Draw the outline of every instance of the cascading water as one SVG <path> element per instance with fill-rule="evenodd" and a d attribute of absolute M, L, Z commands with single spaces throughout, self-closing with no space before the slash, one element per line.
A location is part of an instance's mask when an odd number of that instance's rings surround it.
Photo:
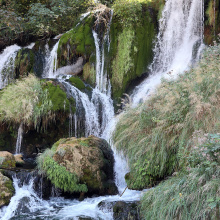
<path fill-rule="evenodd" d="M 17 138 L 16 145 L 16 149 L 15 154 L 20 154 L 21 152 L 21 147 L 23 136 L 23 123 L 21 123 L 18 130 Z"/>
<path fill-rule="evenodd" d="M 167 0 L 160 20 L 159 33 L 157 37 L 157 42 L 154 51 L 155 54 L 154 59 L 150 68 L 151 75 L 139 86 L 137 87 L 132 95 L 133 106 L 135 106 L 143 99 L 147 98 L 161 81 L 162 77 L 169 79 L 175 79 L 178 75 L 178 74 L 182 73 L 190 68 L 198 57 L 198 52 L 200 52 L 203 45 L 203 16 L 203 0 L 200 1 L 196 0 Z"/>
<path fill-rule="evenodd" d="M 48 55 L 47 55 L 45 67 L 43 73 L 43 78 L 52 78 L 56 77 L 54 76 L 57 69 L 57 53 L 59 42 L 59 40 L 54 46 L 51 52 L 49 51 L 49 47 L 47 50 L 46 48 L 47 52 Z M 45 46 L 48 47 L 48 45 Z"/>
<path fill-rule="evenodd" d="M 98 115 L 94 104 L 89 99 L 88 95 L 82 92 L 78 89 L 73 86 L 69 83 L 64 81 L 65 80 L 60 79 L 60 81 L 65 87 L 70 95 L 74 97 L 76 104 L 76 119 L 79 118 L 82 113 L 82 110 L 86 111 L 85 112 L 85 136 L 87 137 L 92 134 L 96 136 L 99 136 L 100 134 L 100 128 L 98 120 Z"/>
<path fill-rule="evenodd" d="M 107 44 L 108 50 L 109 53 L 110 45 L 110 41 L 109 34 L 111 22 L 112 21 L 113 11 L 110 11 L 110 20 L 107 27 L 106 32 L 103 39 L 103 42 L 101 42 L 99 38 L 97 32 L 96 34 L 95 30 L 92 31 L 94 39 L 96 50 L 96 88 L 101 92 L 109 95 L 110 97 L 109 90 L 111 89 L 110 82 L 108 79 L 107 75 L 107 71 L 105 67 L 105 44 Z"/>
<path fill-rule="evenodd" d="M 14 45 L 7 47 L 0 55 L 0 89 L 1 89 L 7 85 L 10 81 L 10 80 L 14 78 L 13 76 L 14 72 L 14 61 L 18 51 L 21 47 L 20 47 L 16 45 Z"/>

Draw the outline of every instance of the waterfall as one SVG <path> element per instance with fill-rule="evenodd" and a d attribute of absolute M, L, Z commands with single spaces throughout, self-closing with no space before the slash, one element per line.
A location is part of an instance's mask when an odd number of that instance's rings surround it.
<path fill-rule="evenodd" d="M 15 58 L 17 54 L 18 50 L 22 47 L 20 47 L 16 45 L 11 45 L 13 46 L 6 47 L 2 53 L 0 55 L 0 89 L 1 89 L 7 85 L 10 81 L 10 80 L 14 78 L 14 64 Z"/>
<path fill-rule="evenodd" d="M 16 149 L 15 154 L 20 154 L 21 152 L 21 147 L 23 136 L 23 123 L 21 123 L 18 130 L 17 138 L 16 145 Z"/>
<path fill-rule="evenodd" d="M 43 78 L 53 78 L 55 77 L 55 73 L 57 69 L 57 53 L 59 42 L 59 40 L 54 46 L 52 50 L 53 51 L 49 51 L 49 47 L 50 46 L 46 45 L 47 54 L 49 55 L 47 55 L 45 67 L 43 71 Z"/>
<path fill-rule="evenodd" d="M 48 212 L 51 208 L 49 206 L 48 202 L 39 198 L 33 189 L 33 185 L 34 179 L 33 177 L 29 182 L 29 184 L 21 183 L 19 179 L 15 176 L 13 178 L 13 183 L 15 190 L 15 194 L 11 199 L 10 204 L 2 210 L 0 210 L 0 216 L 2 217 L 1 220 L 7 220 L 13 217 L 13 216 L 21 214 L 24 210 L 28 213 L 28 211 L 32 213 L 38 210 L 39 209 L 48 209 Z M 19 186 L 22 185 L 21 187 Z"/>
<path fill-rule="evenodd" d="M 167 0 L 164 9 L 162 13 L 162 17 L 159 22 L 159 32 L 157 38 L 157 42 L 154 51 L 154 58 L 152 63 L 150 67 L 150 77 L 145 80 L 141 85 L 137 87 L 132 95 L 132 102 L 135 107 L 140 101 L 144 99 L 152 93 L 158 84 L 160 84 L 162 77 L 169 79 L 175 79 L 178 75 L 178 74 L 182 73 L 190 68 L 198 57 L 198 52 L 201 51 L 200 47 L 203 47 L 203 29 L 204 31 L 203 20 L 204 15 L 203 8 L 203 0 L 200 1 L 196 0 Z"/>
<path fill-rule="evenodd" d="M 69 83 L 61 79 L 58 80 L 64 85 L 67 90 L 68 94 L 74 98 L 76 103 L 76 115 L 74 118 L 74 119 L 78 119 L 81 117 L 83 112 L 85 113 L 85 136 L 87 137 L 92 134 L 96 136 L 99 136 L 100 134 L 100 128 L 98 118 L 98 113 L 97 113 L 95 105 L 90 100 L 87 94 L 86 94 L 82 92 L 78 89 L 73 86 Z M 78 127 L 76 130 L 75 128 L 75 133 L 77 132 Z M 76 120 L 75 123 L 76 125 Z"/>
<path fill-rule="evenodd" d="M 107 44 L 108 50 L 109 53 L 110 45 L 110 39 L 109 37 L 110 27 L 113 15 L 113 11 L 111 9 L 110 14 L 110 20 L 108 24 L 106 29 L 106 33 L 104 35 L 103 41 L 102 43 L 98 36 L 98 35 L 94 30 L 92 31 L 94 39 L 96 50 L 96 85 L 97 89 L 103 93 L 108 94 L 109 94 L 108 89 L 109 89 L 110 81 L 107 76 L 107 71 L 105 67 L 105 44 Z"/>

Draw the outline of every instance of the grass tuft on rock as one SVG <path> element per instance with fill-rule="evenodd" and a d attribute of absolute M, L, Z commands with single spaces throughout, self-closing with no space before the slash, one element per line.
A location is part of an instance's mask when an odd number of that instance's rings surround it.
<path fill-rule="evenodd" d="M 22 123 L 28 126 L 33 124 L 37 127 L 41 121 L 42 117 L 47 121 L 51 116 L 52 103 L 48 96 L 48 90 L 42 90 L 42 84 L 34 75 L 29 75 L 28 77 L 21 80 L 17 80 L 15 84 L 9 85 L 0 92 L 0 122 L 9 122 L 18 123 L 18 124 Z"/>

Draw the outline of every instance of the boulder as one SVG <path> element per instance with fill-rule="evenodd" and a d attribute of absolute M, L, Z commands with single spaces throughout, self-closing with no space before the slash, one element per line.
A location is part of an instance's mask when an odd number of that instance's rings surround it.
<path fill-rule="evenodd" d="M 0 172 L 0 207 L 5 206 L 3 205 L 8 205 L 12 196 L 13 196 L 14 192 L 14 188 L 12 182 L 9 178 L 5 176 Z"/>
<path fill-rule="evenodd" d="M 140 219 L 139 215 L 139 211 L 137 202 L 130 202 L 118 201 L 113 207 L 113 214 L 114 220 L 138 220 Z"/>
<path fill-rule="evenodd" d="M 38 167 L 41 167 L 41 173 L 45 173 L 49 180 L 54 184 L 56 188 L 59 188 L 63 190 L 63 192 L 74 193 L 80 193 L 80 200 L 83 200 L 84 192 L 86 196 L 97 195 L 110 195 L 117 194 L 117 188 L 113 180 L 114 177 L 113 172 L 113 166 L 114 162 L 113 153 L 110 147 L 106 141 L 102 139 L 98 138 L 94 136 L 90 136 L 87 138 L 78 138 L 78 139 L 74 137 L 65 139 L 61 139 L 56 143 L 53 146 L 51 150 L 46 150 L 43 154 L 39 156 L 38 160 Z M 73 179 L 70 181 L 71 177 Z"/>
<path fill-rule="evenodd" d="M 114 162 L 113 153 L 110 147 L 106 141 L 102 139 L 98 138 L 94 136 L 90 136 L 87 138 L 70 138 L 66 139 L 59 144 L 53 157 L 53 159 L 61 165 L 66 167 L 67 171 L 77 175 L 80 183 L 84 183 L 87 185 L 89 193 L 104 194 L 115 194 L 116 188 L 113 182 L 113 166 Z"/>
<path fill-rule="evenodd" d="M 134 202 L 120 201 L 116 201 L 112 202 L 108 201 L 103 201 L 98 204 L 98 208 L 104 213 L 108 210 L 112 210 L 113 214 L 113 219 L 116 220 L 138 220 L 142 219 L 140 217 L 139 205 L 139 202 L 133 201 Z"/>
<path fill-rule="evenodd" d="M 0 167 L 5 168 L 14 168 L 16 165 L 16 163 L 14 155 L 6 151 L 0 151 Z"/>

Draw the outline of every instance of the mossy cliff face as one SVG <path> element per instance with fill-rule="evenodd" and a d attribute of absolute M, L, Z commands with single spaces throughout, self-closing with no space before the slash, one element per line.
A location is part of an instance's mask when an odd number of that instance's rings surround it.
<path fill-rule="evenodd" d="M 12 196 L 14 195 L 14 191 L 15 191 L 11 180 L 8 177 L 4 176 L 0 171 L 0 209 L 3 206 L 8 205 Z"/>
<path fill-rule="evenodd" d="M 120 97 L 126 90 L 131 81 L 140 76 L 148 70 L 147 66 L 151 63 L 153 56 L 153 40 L 155 39 L 156 31 L 156 12 L 146 6 L 143 6 L 141 11 L 139 20 L 135 25 L 129 24 L 123 27 L 117 20 L 117 16 L 114 16 L 113 21 L 111 27 L 111 43 L 110 56 L 112 60 L 110 68 L 111 70 L 111 80 L 113 93 L 113 97 L 116 98 Z"/>
<path fill-rule="evenodd" d="M 57 142 L 53 146 L 51 150 L 47 151 L 38 158 L 38 165 L 41 171 L 45 172 L 47 176 L 55 186 L 65 191 L 70 192 L 86 192 L 90 195 L 95 193 L 100 195 L 107 194 L 113 194 L 116 188 L 113 182 L 113 162 L 114 164 L 113 153 L 108 144 L 105 140 L 98 138 L 94 136 L 90 136 L 87 138 L 72 138 L 62 139 Z M 75 184 L 75 188 L 72 187 L 72 182 L 68 184 L 68 176 L 74 180 Z M 48 166 L 53 163 L 57 169 L 51 172 Z M 62 183 L 56 178 L 62 174 L 63 181 Z M 61 171 L 65 173 L 60 174 Z M 75 176 L 75 179 L 72 177 Z"/>
<path fill-rule="evenodd" d="M 113 94 L 113 98 L 117 99 L 125 92 L 132 80 L 134 80 L 148 70 L 147 67 L 151 63 L 153 56 L 153 41 L 155 38 L 157 26 L 157 14 L 159 9 L 154 5 L 144 4 L 138 3 L 137 7 L 141 10 L 136 14 L 137 20 L 130 20 L 123 23 L 114 12 L 110 29 L 110 49 L 105 41 L 104 45 L 105 67 L 108 77 L 111 81 Z M 86 18 L 77 26 L 62 36 L 59 43 L 58 52 L 58 67 L 72 64 L 77 62 L 79 58 L 83 58 L 83 70 L 80 74 L 83 79 L 92 86 L 95 86 L 96 75 L 95 71 L 96 65 L 96 52 L 94 40 L 92 33 L 92 29 L 95 29 L 98 34 L 101 44 L 108 27 L 102 24 L 104 23 L 96 24 L 94 16 L 91 15 Z M 109 8 L 105 8 L 106 12 L 106 18 L 109 18 L 111 12 Z"/>
<path fill-rule="evenodd" d="M 77 62 L 79 58 L 83 57 L 83 63 L 87 62 L 95 51 L 95 46 L 92 34 L 92 28 L 94 24 L 94 18 L 90 16 L 82 21 L 82 22 L 62 36 L 59 43 L 58 50 L 58 61 L 57 63 L 58 67 L 61 67 L 72 64 Z"/>
<path fill-rule="evenodd" d="M 204 31 L 205 43 L 209 45 L 214 43 L 212 42 L 218 40 L 218 35 L 220 32 L 220 0 L 205 0 L 204 2 L 205 6 L 204 11 L 205 9 L 205 18 L 204 25 L 205 30 Z"/>
<path fill-rule="evenodd" d="M 32 50 L 30 49 L 24 48 L 26 49 L 20 49 L 18 53 L 17 54 L 15 61 L 15 78 L 25 77 L 29 74 L 27 73 L 33 72 L 34 58 L 34 54 Z"/>

